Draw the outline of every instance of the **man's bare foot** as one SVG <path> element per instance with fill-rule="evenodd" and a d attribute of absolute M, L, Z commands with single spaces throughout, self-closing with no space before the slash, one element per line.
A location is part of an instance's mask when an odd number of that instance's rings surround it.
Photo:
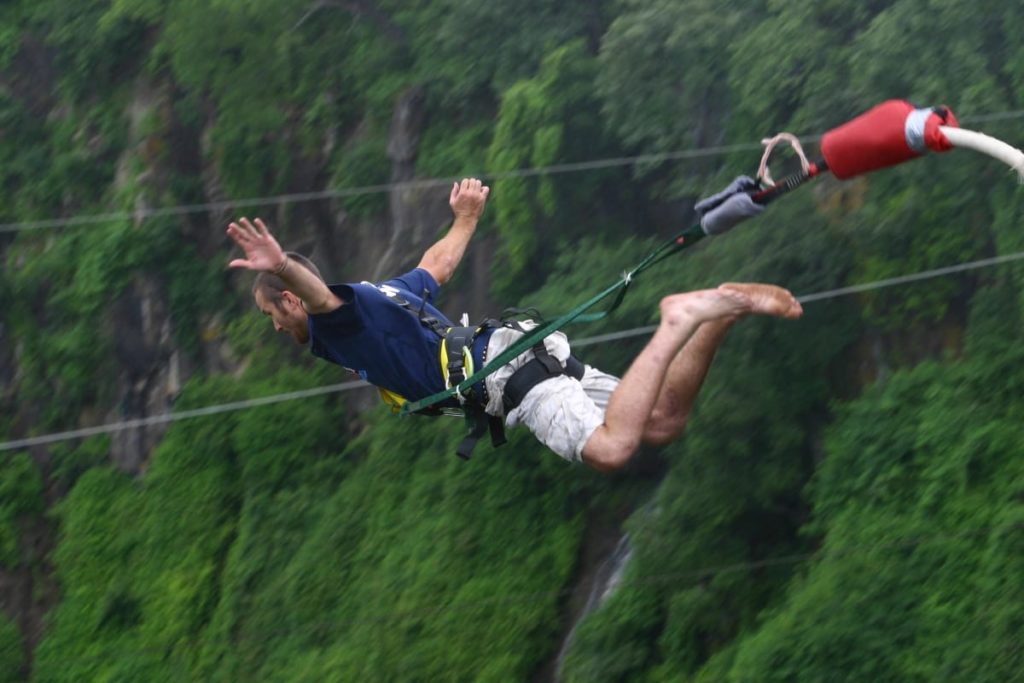
<path fill-rule="evenodd" d="M 755 302 L 744 292 L 720 288 L 675 294 L 665 297 L 660 303 L 661 317 L 663 322 L 671 326 L 689 323 L 699 324 L 714 320 L 737 317 L 755 311 Z"/>
<path fill-rule="evenodd" d="M 788 290 L 774 285 L 758 283 L 725 283 L 718 289 L 726 291 L 736 292 L 746 295 L 753 303 L 751 313 L 767 315 L 789 319 L 797 319 L 803 314 L 802 306 Z"/>

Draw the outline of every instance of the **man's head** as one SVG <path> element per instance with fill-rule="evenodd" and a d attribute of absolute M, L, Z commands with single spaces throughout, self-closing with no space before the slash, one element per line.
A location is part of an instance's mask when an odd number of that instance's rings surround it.
<path fill-rule="evenodd" d="M 305 344 L 309 341 L 308 324 L 308 314 L 300 298 L 288 289 L 286 283 L 279 277 L 269 272 L 260 272 L 255 279 L 252 290 L 257 307 L 265 314 L 270 316 L 276 331 L 290 334 L 298 344 Z M 315 264 L 307 258 L 297 253 L 287 252 L 293 267 L 300 266 L 305 268 L 322 280 L 323 278 Z"/>

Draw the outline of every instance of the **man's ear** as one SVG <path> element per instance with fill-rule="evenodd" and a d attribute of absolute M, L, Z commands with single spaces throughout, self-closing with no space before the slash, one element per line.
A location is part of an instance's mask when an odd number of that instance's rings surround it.
<path fill-rule="evenodd" d="M 292 292 L 287 290 L 283 290 L 281 294 L 282 296 L 282 300 L 286 301 L 290 305 L 294 306 L 298 305 L 302 305 L 301 299 L 296 295 Z"/>

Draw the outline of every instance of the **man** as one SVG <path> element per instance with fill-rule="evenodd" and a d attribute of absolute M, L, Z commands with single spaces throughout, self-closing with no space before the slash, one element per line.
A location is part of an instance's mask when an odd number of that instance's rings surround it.
<path fill-rule="evenodd" d="M 718 288 L 670 295 L 660 302 L 661 321 L 648 344 L 634 360 L 621 380 L 589 366 L 580 366 L 583 375 L 576 379 L 560 369 L 571 363 L 569 345 L 561 332 L 548 336 L 539 352 L 529 351 L 486 378 L 480 401 L 488 415 L 503 417 L 507 425 L 525 424 L 543 443 L 568 460 L 584 462 L 602 471 L 621 468 L 643 444 L 662 445 L 680 436 L 714 356 L 729 327 L 740 318 L 754 313 L 795 320 L 803 313 L 800 305 L 788 291 L 771 285 L 729 283 Z M 433 320 L 446 327 L 452 324 L 430 303 L 461 261 L 483 211 L 489 189 L 476 179 L 464 179 L 452 187 L 449 201 L 455 220 L 446 235 L 426 251 L 415 270 L 375 286 L 371 283 L 327 285 L 311 262 L 296 254 L 284 252 L 260 218 L 251 223 L 247 218 L 231 223 L 226 232 L 245 253 L 245 258 L 232 260 L 228 266 L 259 271 L 253 290 L 258 308 L 272 319 L 276 331 L 287 333 L 318 356 L 354 370 L 368 382 L 408 400 L 418 400 L 447 388 L 439 357 L 440 337 Z M 510 404 L 506 388 L 537 353 L 557 359 L 559 373 L 529 387 L 525 394 Z M 499 326 L 480 334 L 471 343 L 471 358 L 479 368 L 521 337 L 522 330 Z"/>

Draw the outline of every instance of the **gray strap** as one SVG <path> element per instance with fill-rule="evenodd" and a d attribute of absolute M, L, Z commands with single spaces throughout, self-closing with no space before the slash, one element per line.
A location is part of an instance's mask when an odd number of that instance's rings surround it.
<path fill-rule="evenodd" d="M 763 212 L 765 207 L 753 201 L 749 193 L 758 189 L 757 181 L 747 176 L 740 176 L 731 182 L 724 190 L 702 200 L 694 206 L 700 218 L 701 227 L 706 235 L 718 235 L 729 231 L 739 223 Z"/>

